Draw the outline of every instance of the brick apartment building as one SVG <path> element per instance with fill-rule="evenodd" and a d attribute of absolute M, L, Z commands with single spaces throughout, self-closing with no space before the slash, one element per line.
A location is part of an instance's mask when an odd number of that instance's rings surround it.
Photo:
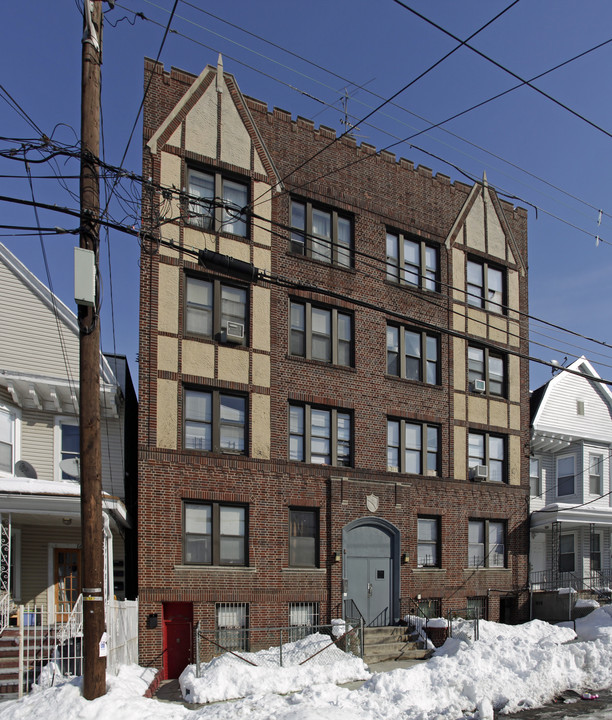
<path fill-rule="evenodd" d="M 445 613 L 458 609 L 508 621 L 526 619 L 528 520 L 527 212 L 499 199 L 485 182 L 469 186 L 347 137 L 336 140 L 334 131 L 242 95 L 234 78 L 219 67 L 206 67 L 198 77 L 145 60 L 145 82 L 153 73 L 144 113 L 144 176 L 153 179 L 153 189 L 144 193 L 143 224 L 158 240 L 143 240 L 141 257 L 139 495 L 140 662 L 163 661 L 167 678 L 177 675 L 191 658 L 192 625 L 198 620 L 207 636 L 220 638 L 226 628 L 316 624 L 358 610 L 367 622 L 392 624 L 408 612 Z"/>

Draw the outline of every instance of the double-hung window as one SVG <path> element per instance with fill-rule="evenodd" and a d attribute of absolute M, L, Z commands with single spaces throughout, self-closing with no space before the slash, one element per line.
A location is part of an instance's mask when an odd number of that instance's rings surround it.
<path fill-rule="evenodd" d="M 80 430 L 79 425 L 66 422 L 60 422 L 61 444 L 60 460 L 67 460 L 80 457 Z M 75 475 L 70 475 L 62 470 L 61 479 L 72 479 Z"/>
<path fill-rule="evenodd" d="M 319 555 L 319 509 L 307 508 L 294 508 L 289 510 L 289 565 L 296 567 L 317 567 Z"/>
<path fill-rule="evenodd" d="M 4 407 L 0 407 L 0 472 L 13 473 L 15 460 L 16 428 L 16 415 L 10 410 Z"/>
<path fill-rule="evenodd" d="M 317 602 L 293 602 L 289 604 L 289 624 L 290 628 L 289 635 L 289 641 L 294 642 L 307 636 L 317 631 L 319 624 L 319 606 Z"/>
<path fill-rule="evenodd" d="M 246 208 L 248 204 L 248 184 L 229 179 L 218 172 L 205 173 L 190 168 L 188 174 L 189 196 L 189 222 L 207 231 L 229 233 L 243 237 L 247 237 L 247 225 Z"/>
<path fill-rule="evenodd" d="M 566 455 L 557 458 L 557 495 L 562 496 L 573 495 L 575 491 L 575 457 L 572 455 Z"/>
<path fill-rule="evenodd" d="M 468 466 L 472 479 L 487 479 L 494 482 L 507 482 L 507 471 L 505 457 L 505 437 L 483 433 L 470 432 L 468 438 L 468 447 L 469 453 Z"/>
<path fill-rule="evenodd" d="M 505 293 L 504 282 L 504 273 L 501 269 L 490 266 L 487 262 L 474 260 L 467 260 L 467 293 L 466 300 L 468 305 L 498 313 L 504 313 L 504 297 Z"/>
<path fill-rule="evenodd" d="M 559 538 L 559 572 L 573 572 L 575 569 L 575 559 L 574 538 L 574 534 L 561 534 Z"/>
<path fill-rule="evenodd" d="M 599 454 L 589 454 L 589 490 L 591 495 L 603 495 L 603 490 L 602 480 L 603 478 L 603 455 Z"/>
<path fill-rule="evenodd" d="M 184 562 L 188 564 L 243 566 L 247 564 L 247 509 L 243 506 L 225 505 L 214 502 L 208 503 L 184 502 L 183 508 L 184 512 L 183 550 Z"/>
<path fill-rule="evenodd" d="M 184 396 L 184 445 L 186 449 L 225 453 L 246 454 L 247 442 L 247 399 L 243 396 L 225 393 L 219 390 L 205 391 L 186 389 Z"/>
<path fill-rule="evenodd" d="M 340 466 L 353 466 L 352 414 L 339 409 L 292 404 L 289 409 L 289 459 L 293 461 Z"/>
<path fill-rule="evenodd" d="M 418 537 L 417 560 L 417 565 L 422 568 L 433 567 L 440 567 L 440 529 L 439 518 L 435 517 L 418 517 Z"/>
<path fill-rule="evenodd" d="M 506 526 L 504 521 L 484 520 L 470 520 L 468 530 L 468 567 L 492 567 L 502 568 L 506 566 Z"/>
<path fill-rule="evenodd" d="M 350 217 L 331 210 L 316 206 L 311 203 L 291 200 L 291 221 L 290 250 L 294 253 L 307 256 L 319 261 L 344 267 L 353 267 L 353 223 Z"/>
<path fill-rule="evenodd" d="M 532 497 L 538 497 L 542 494 L 541 483 L 541 470 L 540 459 L 532 457 L 530 459 L 530 493 Z"/>
<path fill-rule="evenodd" d="M 237 344 L 245 345 L 248 313 L 247 303 L 248 293 L 246 288 L 215 280 L 187 276 L 185 290 L 186 295 L 185 310 L 185 329 L 187 334 L 199 335 Z"/>
<path fill-rule="evenodd" d="M 250 646 L 249 639 L 249 603 L 217 603 L 215 610 L 215 627 L 216 641 L 221 648 L 232 651 L 248 651 Z"/>
<path fill-rule="evenodd" d="M 353 363 L 353 318 L 351 314 L 342 312 L 334 308 L 317 307 L 308 302 L 290 301 L 290 354 L 296 356 L 350 367 Z"/>
<path fill-rule="evenodd" d="M 434 476 L 439 475 L 441 454 L 440 445 L 440 427 L 401 419 L 388 419 L 387 424 L 387 469 L 396 472 Z"/>
<path fill-rule="evenodd" d="M 440 348 L 439 337 L 424 331 L 405 328 L 387 324 L 387 374 L 403 378 L 434 384 L 440 384 Z"/>
<path fill-rule="evenodd" d="M 389 281 L 433 291 L 438 290 L 439 276 L 439 260 L 437 248 L 429 245 L 419 238 L 404 235 L 400 233 L 387 232 L 386 239 L 386 263 L 387 267 L 386 276 Z"/>
<path fill-rule="evenodd" d="M 476 392 L 486 392 L 492 395 L 505 396 L 505 363 L 503 355 L 485 348 L 470 346 L 468 348 L 468 378 L 470 389 Z"/>

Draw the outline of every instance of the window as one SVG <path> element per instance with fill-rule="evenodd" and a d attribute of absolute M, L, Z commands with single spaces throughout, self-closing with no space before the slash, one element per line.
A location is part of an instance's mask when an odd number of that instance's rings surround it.
<path fill-rule="evenodd" d="M 339 466 L 352 466 L 352 421 L 351 414 L 337 409 L 328 409 L 305 405 L 291 405 L 289 421 L 289 459 L 294 461 Z"/>
<path fill-rule="evenodd" d="M 575 570 L 574 547 L 574 534 L 561 534 L 559 541 L 559 572 L 572 572 Z"/>
<path fill-rule="evenodd" d="M 434 291 L 438 289 L 438 249 L 417 238 L 405 236 L 402 234 L 387 232 L 386 243 L 387 280 L 398 283 Z"/>
<path fill-rule="evenodd" d="M 247 312 L 247 288 L 231 285 L 215 280 L 206 280 L 199 278 L 187 276 L 186 281 L 186 294 L 185 331 L 189 334 L 200 335 L 238 344 L 246 344 Z M 228 331 L 228 322 L 230 326 Z"/>
<path fill-rule="evenodd" d="M 243 566 L 247 564 L 246 550 L 247 520 L 247 512 L 244 506 L 223 505 L 216 503 L 192 503 L 184 502 L 184 564 L 229 565 Z"/>
<path fill-rule="evenodd" d="M 249 605 L 246 603 L 217 603 L 215 608 L 216 622 L 216 641 L 223 649 L 233 651 L 249 651 Z"/>
<path fill-rule="evenodd" d="M 483 391 L 492 395 L 505 396 L 505 364 L 503 355 L 493 352 L 487 348 L 483 348 L 468 346 L 468 380 L 471 391 Z"/>
<path fill-rule="evenodd" d="M 289 625 L 291 629 L 289 635 L 289 641 L 294 642 L 307 636 L 317 631 L 319 624 L 319 612 L 318 603 L 314 602 L 295 602 L 289 604 Z"/>
<path fill-rule="evenodd" d="M 471 620 L 482 619 L 486 619 L 486 614 L 487 600 L 486 596 L 480 596 L 478 597 L 471 597 L 467 598 L 467 615 L 466 619 Z"/>
<path fill-rule="evenodd" d="M 353 263 L 353 224 L 350 218 L 342 215 L 334 210 L 328 210 L 314 206 L 309 202 L 300 202 L 293 200 L 291 204 L 291 228 L 290 251 L 320 261 L 346 267 L 351 267 Z"/>
<path fill-rule="evenodd" d="M 213 452 L 246 454 L 246 397 L 227 394 L 217 390 L 206 392 L 186 389 L 184 408 L 185 448 Z"/>
<path fill-rule="evenodd" d="M 247 233 L 247 219 L 244 211 L 248 203 L 248 184 L 238 182 L 229 179 L 218 173 L 205 173 L 190 169 L 188 173 L 189 193 L 190 197 L 189 208 L 189 219 L 191 223 L 205 230 L 229 233 L 245 237 Z"/>
<path fill-rule="evenodd" d="M 440 384 L 439 358 L 439 338 L 424 331 L 410 330 L 406 328 L 387 325 L 387 374 L 431 384 Z"/>
<path fill-rule="evenodd" d="M 531 457 L 530 460 L 530 494 L 535 497 L 540 496 L 542 492 L 541 487 L 540 459 Z"/>
<path fill-rule="evenodd" d="M 603 456 L 598 454 L 589 454 L 589 476 L 590 494 L 597 495 L 602 495 L 603 493 L 602 481 L 603 475 Z"/>
<path fill-rule="evenodd" d="M 575 460 L 574 456 L 564 456 L 557 458 L 557 495 L 560 496 L 573 495 L 575 491 L 574 484 L 575 486 Z"/>
<path fill-rule="evenodd" d="M 505 458 L 505 440 L 502 436 L 491 435 L 484 433 L 480 433 L 470 432 L 468 437 L 469 453 L 468 466 L 471 478 L 479 478 L 484 479 L 481 474 L 481 468 L 487 468 L 487 480 L 494 482 L 507 482 Z"/>
<path fill-rule="evenodd" d="M 310 359 L 346 366 L 351 366 L 353 362 L 353 320 L 351 314 L 341 312 L 336 309 L 328 309 L 314 306 L 307 302 L 300 302 L 290 301 L 290 354 Z"/>
<path fill-rule="evenodd" d="M 601 556 L 602 542 L 600 533 L 595 532 L 591 532 L 590 537 L 590 565 L 591 571 L 599 571 L 602 569 Z"/>
<path fill-rule="evenodd" d="M 13 473 L 15 459 L 15 429 L 16 421 L 15 414 L 6 408 L 0 407 L 0 472 Z"/>
<path fill-rule="evenodd" d="M 78 425 L 63 422 L 60 424 L 61 432 L 61 455 L 60 460 L 65 460 L 73 458 L 79 458 L 80 454 L 80 430 Z M 74 479 L 74 476 L 61 471 L 61 480 L 70 479 Z"/>
<path fill-rule="evenodd" d="M 498 313 L 504 313 L 504 275 L 502 270 L 489 266 L 486 262 L 471 260 L 467 260 L 467 291 L 466 300 L 468 305 Z"/>
<path fill-rule="evenodd" d="M 317 509 L 290 509 L 289 514 L 289 565 L 297 567 L 317 567 L 319 554 L 319 514 Z"/>
<path fill-rule="evenodd" d="M 391 419 L 387 421 L 387 470 L 398 472 L 434 476 L 439 475 L 440 463 L 440 430 L 438 426 Z"/>
<path fill-rule="evenodd" d="M 440 536 L 439 519 L 430 517 L 418 517 L 418 539 L 417 562 L 417 567 L 440 567 L 440 550 L 439 552 Z"/>
<path fill-rule="evenodd" d="M 441 617 L 441 598 L 431 598 L 429 599 L 422 599 L 417 602 L 420 616 L 428 619 Z"/>
<path fill-rule="evenodd" d="M 480 568 L 478 567 L 501 568 L 506 567 L 505 552 L 505 541 L 506 529 L 504 521 L 482 520 L 470 520 L 468 530 L 468 567 Z"/>

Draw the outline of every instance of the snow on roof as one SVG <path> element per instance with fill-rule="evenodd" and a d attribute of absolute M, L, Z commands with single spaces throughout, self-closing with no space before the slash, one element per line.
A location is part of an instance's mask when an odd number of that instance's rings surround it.
<path fill-rule="evenodd" d="M 80 486 L 79 482 L 66 480 L 56 481 L 40 479 L 33 479 L 8 475 L 9 476 L 0 476 L 0 493 L 13 493 L 18 494 L 76 496 L 80 496 Z"/>

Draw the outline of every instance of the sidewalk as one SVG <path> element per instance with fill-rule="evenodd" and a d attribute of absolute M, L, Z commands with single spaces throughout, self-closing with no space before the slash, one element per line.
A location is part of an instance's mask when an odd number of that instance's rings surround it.
<path fill-rule="evenodd" d="M 203 706 L 201 704 L 185 702 L 181 694 L 178 678 L 171 680 L 166 680 L 161 682 L 157 691 L 154 695 L 154 698 L 161 702 L 179 703 L 185 707 L 193 710 Z M 369 670 L 373 673 L 378 673 L 387 672 L 398 669 L 405 669 L 426 661 L 419 659 L 405 659 L 396 661 L 392 660 L 368 664 Z M 353 690 L 360 688 L 366 681 L 354 681 L 340 685 L 343 687 Z"/>

